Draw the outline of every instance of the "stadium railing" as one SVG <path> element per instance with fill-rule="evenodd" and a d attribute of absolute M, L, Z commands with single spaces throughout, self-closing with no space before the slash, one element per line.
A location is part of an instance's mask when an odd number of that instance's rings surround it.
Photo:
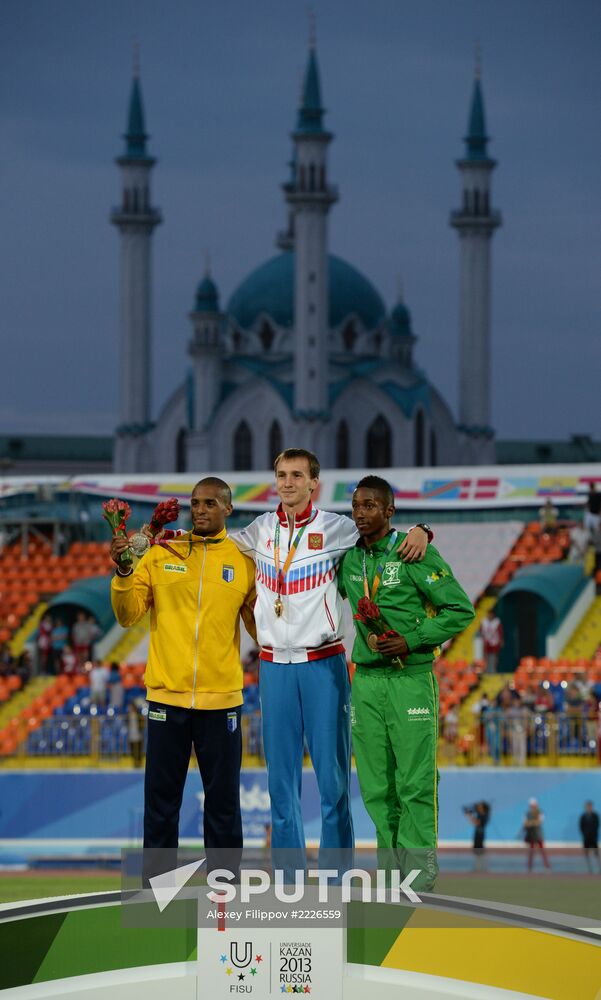
<path fill-rule="evenodd" d="M 497 708 L 487 710 L 469 732 L 455 739 L 452 744 L 462 757 L 465 764 L 472 766 L 486 764 L 513 766 L 540 765 L 557 766 L 568 763 L 593 766 L 601 760 L 601 710 L 592 711 L 585 707 L 582 711 L 548 712 L 529 712 L 521 710 L 520 716 L 516 718 L 512 710 L 505 711 Z"/>
<path fill-rule="evenodd" d="M 111 763 L 129 767 L 133 760 L 129 739 L 127 714 L 114 712 L 109 708 L 106 713 L 73 714 L 52 715 L 44 719 L 31 729 L 27 718 L 16 718 L 11 726 L 10 738 L 4 738 L 0 746 L 0 761 L 3 766 L 36 765 L 68 766 L 85 758 L 85 766 L 104 766 Z M 246 766 L 264 764 L 264 759 L 262 746 L 260 713 L 255 709 L 242 715 L 243 758 Z M 140 718 L 145 750 L 145 714 L 141 713 Z"/>

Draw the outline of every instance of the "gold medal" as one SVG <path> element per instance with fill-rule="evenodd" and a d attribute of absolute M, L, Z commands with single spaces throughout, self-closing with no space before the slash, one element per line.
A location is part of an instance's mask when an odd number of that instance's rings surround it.
<path fill-rule="evenodd" d="M 377 652 L 379 647 L 378 646 L 378 637 L 374 632 L 369 632 L 367 638 L 367 642 L 369 647 L 372 651 Z"/>
<path fill-rule="evenodd" d="M 283 603 L 279 595 L 274 603 L 274 607 L 275 613 L 278 618 L 282 616 L 283 610 Z"/>

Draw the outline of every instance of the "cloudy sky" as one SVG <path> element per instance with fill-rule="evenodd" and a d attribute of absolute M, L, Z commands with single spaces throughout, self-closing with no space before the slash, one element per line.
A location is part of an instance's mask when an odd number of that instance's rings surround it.
<path fill-rule="evenodd" d="M 154 199 L 166 220 L 154 236 L 154 414 L 184 375 L 190 326 L 187 317 L 208 250 L 223 302 L 252 269 L 275 252 L 273 240 L 285 217 L 280 185 L 285 178 L 308 35 L 306 5 L 286 0 L 0 0 L 1 259 L 0 284 L 3 360 L 0 370 L 0 433 L 110 433 L 117 422 L 118 235 L 107 216 L 120 197 L 115 155 L 120 154 L 131 80 L 132 40 L 139 38 L 143 92 L 151 152 L 159 158 L 154 173 Z M 318 48 L 327 126 L 333 131 L 330 176 L 342 195 L 331 215 L 331 248 L 366 273 L 391 307 L 401 278 L 418 342 L 415 357 L 456 413 L 459 239 L 448 223 L 449 211 L 459 205 L 459 178 L 453 161 L 462 154 L 474 69 L 474 44 L 482 48 L 484 92 L 491 153 L 499 162 L 493 178 L 493 204 L 503 213 L 503 226 L 493 238 L 493 423 L 500 438 L 563 437 L 582 431 L 598 436 L 601 341 L 599 325 L 601 186 L 601 3 L 591 0 L 316 0 Z"/>

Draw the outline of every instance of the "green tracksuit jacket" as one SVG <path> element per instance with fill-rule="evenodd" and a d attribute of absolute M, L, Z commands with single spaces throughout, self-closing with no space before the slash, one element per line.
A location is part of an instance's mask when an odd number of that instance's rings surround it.
<path fill-rule="evenodd" d="M 362 798 L 376 829 L 380 868 L 398 867 L 406 875 L 414 868 L 423 872 L 412 884 L 414 889 L 426 891 L 432 888 L 439 868 L 436 861 L 438 777 L 436 761 L 438 729 L 438 690 L 432 667 L 435 647 L 465 629 L 475 615 L 471 602 L 434 546 L 428 545 L 423 562 L 406 564 L 395 554 L 405 535 L 399 531 L 398 543 L 385 562 L 375 600 L 387 625 L 405 637 L 410 652 L 403 659 L 403 668 L 393 664 L 390 658 L 371 650 L 367 642 L 368 629 L 360 622 L 354 621 L 356 635 L 352 656 L 356 666 L 352 689 L 351 720 L 354 752 Z M 339 589 L 348 598 L 354 615 L 360 598 L 364 596 L 363 577 L 364 554 L 370 592 L 376 568 L 389 542 L 389 535 L 366 550 L 361 541 L 345 555 L 339 571 Z"/>

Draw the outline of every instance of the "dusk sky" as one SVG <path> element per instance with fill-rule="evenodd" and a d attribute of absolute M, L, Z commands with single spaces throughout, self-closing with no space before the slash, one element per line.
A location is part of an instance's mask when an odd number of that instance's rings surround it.
<path fill-rule="evenodd" d="M 273 239 L 286 220 L 280 182 L 285 181 L 308 37 L 306 5 L 288 0 L 145 0 L 0 0 L 1 294 L 3 361 L 0 371 L 0 433 L 111 433 L 118 422 L 119 236 L 107 219 L 121 192 L 114 158 L 121 153 L 131 81 L 133 38 L 138 38 L 149 150 L 158 160 L 153 173 L 153 200 L 165 216 L 153 242 L 153 415 L 186 373 L 189 314 L 208 251 L 223 305 L 247 273 L 276 252 Z M 475 42 L 482 49 L 482 80 L 491 154 L 499 163 L 493 175 L 493 204 L 504 218 L 493 238 L 493 423 L 499 438 L 560 438 L 587 432 L 599 439 L 601 158 L 601 2 L 590 0 L 319 0 L 314 5 L 326 126 L 333 131 L 329 173 L 341 194 L 330 215 L 330 248 L 365 273 L 392 308 L 400 278 L 417 338 L 415 359 L 457 414 L 459 242 L 447 219 L 461 201 L 456 159 L 462 155 L 473 79 Z"/>

